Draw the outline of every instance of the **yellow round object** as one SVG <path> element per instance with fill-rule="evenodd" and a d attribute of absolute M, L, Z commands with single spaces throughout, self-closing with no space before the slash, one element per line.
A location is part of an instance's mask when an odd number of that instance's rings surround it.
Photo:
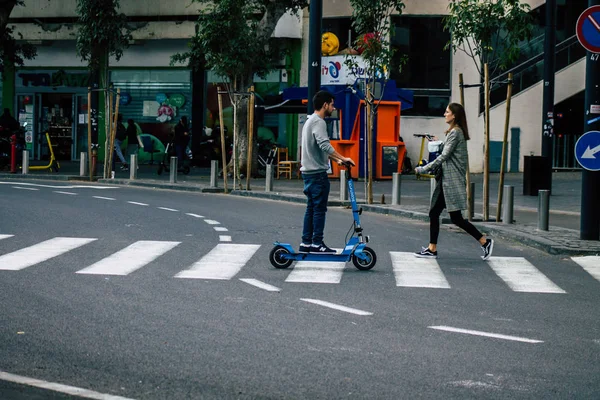
<path fill-rule="evenodd" d="M 339 40 L 335 33 L 327 32 L 322 35 L 322 56 L 332 56 L 338 53 L 339 49 Z"/>

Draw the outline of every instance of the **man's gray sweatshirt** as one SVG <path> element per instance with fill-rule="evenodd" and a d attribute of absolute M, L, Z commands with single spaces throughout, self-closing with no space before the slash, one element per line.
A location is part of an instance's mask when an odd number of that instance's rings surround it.
<path fill-rule="evenodd" d="M 329 169 L 328 156 L 336 151 L 330 143 L 325 122 L 318 114 L 315 113 L 307 118 L 302 131 L 301 167 L 300 171 L 305 174 L 314 174 L 324 172 Z"/>

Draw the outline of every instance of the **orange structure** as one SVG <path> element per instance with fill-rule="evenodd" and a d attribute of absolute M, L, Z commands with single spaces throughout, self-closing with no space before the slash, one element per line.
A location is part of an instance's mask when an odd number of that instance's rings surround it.
<path fill-rule="evenodd" d="M 373 139 L 373 166 L 375 179 L 391 179 L 394 172 L 401 173 L 406 151 L 404 142 L 400 141 L 400 117 L 401 103 L 397 101 L 383 101 L 379 104 L 375 124 L 375 133 Z M 354 118 L 350 138 L 345 140 L 331 140 L 331 143 L 338 153 L 346 157 L 350 157 L 359 164 L 358 173 L 361 174 L 367 161 L 365 151 L 367 145 L 365 131 L 365 101 L 361 100 Z M 333 163 L 331 177 L 339 177 L 340 166 Z M 338 110 L 340 115 L 340 132 L 344 131 L 343 122 L 346 118 L 342 118 L 344 110 Z"/>

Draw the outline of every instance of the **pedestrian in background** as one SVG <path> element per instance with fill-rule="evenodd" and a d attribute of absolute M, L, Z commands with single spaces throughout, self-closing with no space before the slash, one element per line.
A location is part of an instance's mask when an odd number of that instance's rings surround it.
<path fill-rule="evenodd" d="M 139 148 L 144 147 L 140 136 L 141 132 L 141 128 L 139 126 L 134 120 L 130 118 L 127 122 L 127 127 L 126 131 L 128 143 L 127 148 L 127 153 L 130 157 L 133 154 L 138 154 Z"/>
<path fill-rule="evenodd" d="M 174 141 L 175 149 L 179 167 L 183 166 L 183 162 L 185 158 L 185 150 L 189 142 L 190 138 L 187 117 L 184 115 L 176 126 L 174 130 Z"/>
<path fill-rule="evenodd" d="M 115 152 L 120 160 L 122 164 L 121 166 L 121 170 L 128 170 L 128 165 L 126 161 L 122 152 L 122 148 L 121 147 L 127 136 L 125 127 L 123 124 L 123 116 L 120 114 L 118 114 L 117 119 L 116 133 L 115 135 L 114 148 Z M 113 163 L 113 171 L 114 169 L 114 161 Z"/>
<path fill-rule="evenodd" d="M 446 133 L 446 139 L 439 156 L 429 164 L 415 169 L 417 174 L 423 174 L 434 173 L 436 181 L 436 186 L 432 197 L 429 215 L 430 221 L 430 241 L 428 247 L 423 247 L 420 252 L 414 253 L 417 258 L 437 258 L 437 244 L 440 226 L 439 218 L 443 209 L 447 208 L 451 221 L 479 241 L 483 254 L 482 259 L 487 260 L 492 254 L 494 243 L 492 239 L 488 239 L 482 234 L 469 222 L 462 217 L 462 210 L 467 210 L 466 176 L 468 157 L 466 142 L 469 138 L 466 116 L 463 106 L 457 103 L 450 103 L 444 114 L 446 123 L 450 125 Z"/>

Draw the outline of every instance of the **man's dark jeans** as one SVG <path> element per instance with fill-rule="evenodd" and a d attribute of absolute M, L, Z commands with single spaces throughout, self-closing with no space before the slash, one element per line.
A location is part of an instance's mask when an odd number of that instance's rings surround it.
<path fill-rule="evenodd" d="M 307 197 L 307 206 L 304 219 L 304 225 L 302 237 L 302 243 L 319 245 L 323 243 L 323 238 L 328 198 L 330 190 L 330 184 L 327 172 L 313 174 L 302 174 L 304 182 L 304 193 Z"/>

